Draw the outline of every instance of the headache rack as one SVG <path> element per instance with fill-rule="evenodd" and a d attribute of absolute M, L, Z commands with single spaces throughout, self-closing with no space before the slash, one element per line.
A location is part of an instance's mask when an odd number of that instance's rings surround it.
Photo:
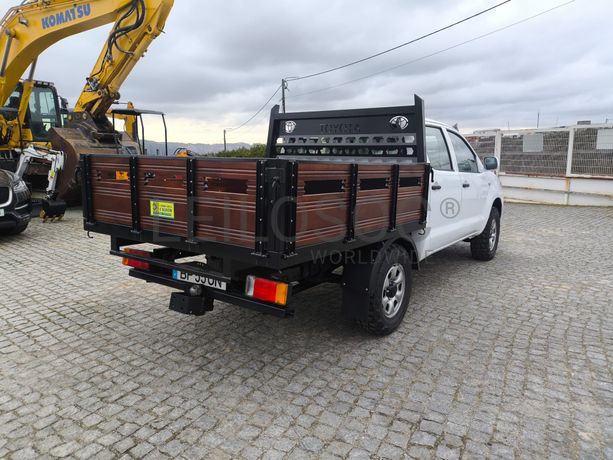
<path fill-rule="evenodd" d="M 280 114 L 277 106 L 271 113 L 266 158 L 250 159 L 208 158 L 204 157 L 174 158 L 113 155 L 83 155 L 82 171 L 85 230 L 110 234 L 117 245 L 133 243 L 154 243 L 181 250 L 276 269 L 281 269 L 392 238 L 425 228 L 430 167 L 425 163 L 424 140 L 425 125 L 423 101 L 417 97 L 414 106 L 353 110 Z"/>
<path fill-rule="evenodd" d="M 273 158 L 285 158 L 294 156 L 324 158 L 352 157 L 365 158 L 387 158 L 408 160 L 417 163 L 425 163 L 424 138 L 424 106 L 422 98 L 415 96 L 415 106 L 409 106 L 318 112 L 288 113 L 279 113 L 279 106 L 274 107 L 271 116 L 267 147 L 267 156 Z"/>

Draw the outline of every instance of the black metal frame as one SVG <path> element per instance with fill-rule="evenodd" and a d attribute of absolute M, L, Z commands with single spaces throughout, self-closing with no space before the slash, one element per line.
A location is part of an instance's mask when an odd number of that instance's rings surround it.
<path fill-rule="evenodd" d="M 163 112 L 151 110 L 129 109 L 114 109 L 111 111 L 113 131 L 115 131 L 116 122 L 115 115 L 130 116 L 136 117 L 136 131 L 138 134 L 138 126 L 140 120 L 141 133 L 140 135 L 141 139 L 135 139 L 141 149 L 142 154 L 146 155 L 146 140 L 145 136 L 143 115 L 156 115 L 161 117 L 163 123 L 165 138 L 164 136 L 165 152 L 165 156 L 168 156 L 168 130 L 165 115 Z M 119 148 L 119 143 L 115 143 L 118 150 Z"/>
<path fill-rule="evenodd" d="M 82 194 L 83 212 L 84 220 L 86 225 L 91 225 L 94 223 L 93 210 L 92 193 L 91 170 L 90 164 L 92 160 L 88 155 L 82 156 L 80 169 L 82 174 Z"/>
<path fill-rule="evenodd" d="M 279 317 L 290 317 L 294 315 L 294 310 L 290 307 L 283 308 L 243 296 L 237 292 L 221 291 L 209 288 L 205 288 L 207 298 L 229 303 L 263 313 Z M 187 292 L 192 285 L 191 283 L 175 280 L 164 275 L 143 270 L 131 269 L 129 272 L 129 276 L 149 282 L 151 282 Z"/>
<path fill-rule="evenodd" d="M 268 251 L 265 255 L 254 253 L 252 249 L 223 242 L 198 240 L 191 242 L 186 239 L 167 234 L 143 230 L 134 234 L 131 227 L 97 222 L 90 222 L 84 221 L 84 230 L 111 236 L 111 254 L 117 255 L 112 251 L 119 251 L 121 246 L 134 245 L 144 243 L 152 243 L 194 254 L 204 254 L 228 261 L 237 261 L 251 266 L 264 268 L 272 270 L 282 270 L 302 264 L 313 261 L 313 253 L 323 253 L 331 255 L 342 254 L 379 242 L 385 242 L 391 239 L 397 239 L 399 233 L 410 239 L 413 233 L 423 229 L 424 224 L 416 222 L 402 225 L 398 227 L 396 232 L 384 232 L 378 231 L 356 236 L 352 241 L 343 240 L 303 247 L 290 256 L 282 253 Z"/>
<path fill-rule="evenodd" d="M 138 198 L 138 156 L 131 156 L 129 160 L 129 176 L 131 195 L 132 230 L 133 233 L 140 233 L 139 199 Z"/>
<path fill-rule="evenodd" d="M 353 163 L 351 166 L 350 181 L 350 197 L 349 210 L 347 230 L 347 234 L 345 242 L 350 242 L 355 240 L 355 229 L 356 213 L 357 199 L 359 175 L 359 168 L 358 164 Z"/>
<path fill-rule="evenodd" d="M 347 110 L 308 112 L 280 113 L 278 104 L 273 108 L 271 113 L 266 154 L 268 158 L 284 157 L 276 151 L 281 148 L 296 149 L 300 148 L 320 150 L 317 154 L 298 154 L 292 151 L 290 155 L 303 156 L 309 158 L 343 156 L 332 153 L 320 153 L 324 149 L 367 149 L 369 153 L 363 154 L 354 153 L 349 156 L 358 156 L 373 157 L 371 151 L 383 149 L 395 150 L 412 149 L 417 163 L 425 163 L 425 112 L 424 101 L 416 94 L 414 106 L 405 106 Z M 316 141 L 310 143 L 278 144 L 278 138 L 304 138 L 323 137 L 356 137 L 368 137 L 370 142 L 360 143 L 331 143 L 323 144 Z M 413 143 L 404 139 L 400 142 L 374 142 L 371 136 L 406 136 L 415 135 Z M 400 127 L 391 122 L 401 116 L 407 121 L 407 127 Z M 392 155 L 381 155 L 386 158 L 408 157 L 405 152 Z M 281 130 L 285 122 L 293 123 L 293 131 Z M 340 132 L 335 133 L 329 130 Z"/>
<path fill-rule="evenodd" d="M 398 164 L 394 164 L 392 168 L 392 192 L 390 208 L 390 219 L 389 230 L 393 232 L 396 228 L 397 210 L 399 188 L 400 184 L 400 168 Z"/>
<path fill-rule="evenodd" d="M 187 219 L 188 241 L 193 243 L 195 240 L 195 209 L 196 211 L 195 202 L 196 182 L 195 163 L 194 158 L 188 157 L 186 162 L 187 184 L 187 198 L 188 206 Z"/>

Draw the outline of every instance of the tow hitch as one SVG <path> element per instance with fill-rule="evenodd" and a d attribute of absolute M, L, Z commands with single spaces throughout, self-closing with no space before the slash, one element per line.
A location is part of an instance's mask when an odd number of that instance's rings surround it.
<path fill-rule="evenodd" d="M 171 294 L 169 309 L 183 314 L 201 316 L 207 312 L 213 310 L 213 299 L 202 294 L 193 296 L 185 293 L 175 292 Z"/>

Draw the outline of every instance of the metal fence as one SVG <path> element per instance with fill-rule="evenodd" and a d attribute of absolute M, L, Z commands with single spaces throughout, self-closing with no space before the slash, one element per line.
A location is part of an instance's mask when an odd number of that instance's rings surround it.
<path fill-rule="evenodd" d="M 500 162 L 500 172 L 510 174 L 560 177 L 587 176 L 613 177 L 613 125 L 579 125 L 574 127 L 537 130 L 497 131 L 478 134 L 471 134 L 466 136 L 480 158 L 487 156 L 496 156 Z"/>

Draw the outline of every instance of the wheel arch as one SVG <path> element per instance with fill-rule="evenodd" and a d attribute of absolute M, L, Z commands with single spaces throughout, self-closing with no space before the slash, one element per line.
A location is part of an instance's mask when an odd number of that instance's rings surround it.
<path fill-rule="evenodd" d="M 503 206 L 502 205 L 502 201 L 500 197 L 497 197 L 494 201 L 492 205 L 492 207 L 497 209 L 499 213 L 499 216 L 502 217 L 502 210 Z"/>
<path fill-rule="evenodd" d="M 419 270 L 419 261 L 416 246 L 413 241 L 409 238 L 405 237 L 398 237 L 400 238 L 392 239 L 388 240 L 385 246 L 389 246 L 393 244 L 396 244 L 404 248 L 410 255 L 412 263 L 412 268 L 415 270 Z"/>

